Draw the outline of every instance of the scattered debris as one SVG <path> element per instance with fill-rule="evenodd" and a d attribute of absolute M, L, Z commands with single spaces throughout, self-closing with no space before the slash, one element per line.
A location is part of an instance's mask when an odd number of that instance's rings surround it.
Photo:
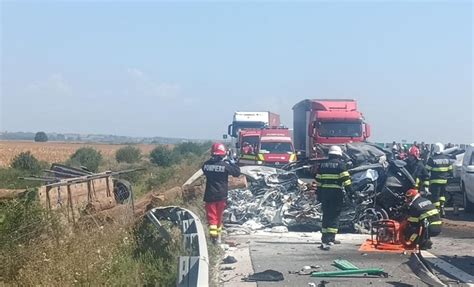
<path fill-rule="evenodd" d="M 226 240 L 225 243 L 226 244 L 230 246 L 231 247 L 235 247 L 239 245 L 240 244 L 233 240 Z"/>
<path fill-rule="evenodd" d="M 310 275 L 317 270 L 321 268 L 321 267 L 317 265 L 315 266 L 304 266 L 301 270 L 297 271 L 289 271 L 289 274 L 304 275 Z"/>
<path fill-rule="evenodd" d="M 252 274 L 246 277 L 242 278 L 242 280 L 248 282 L 267 281 L 280 281 L 284 280 L 283 274 L 281 272 L 273 270 L 265 270 L 265 271 Z"/>
<path fill-rule="evenodd" d="M 234 266 L 223 266 L 225 267 L 221 267 L 220 270 L 223 271 L 227 271 L 234 270 L 237 268 Z"/>
<path fill-rule="evenodd" d="M 271 231 L 273 233 L 286 233 L 288 232 L 288 228 L 284 226 L 276 226 L 272 228 Z"/>
<path fill-rule="evenodd" d="M 228 255 L 230 256 L 225 257 L 223 260 L 223 264 L 232 264 L 237 262 L 237 259 L 235 257 Z"/>
<path fill-rule="evenodd" d="M 414 273 L 414 274 L 418 276 L 422 281 L 430 286 L 446 286 L 432 271 L 428 264 L 424 264 L 422 257 L 420 256 L 416 253 L 412 253 L 409 260 L 407 264 Z"/>
<path fill-rule="evenodd" d="M 228 205 L 224 215 L 224 221 L 226 225 L 235 224 L 245 227 L 252 231 L 279 226 L 285 226 L 289 229 L 309 230 L 319 230 L 321 226 L 322 214 L 321 205 L 316 199 L 316 194 L 310 185 L 306 184 L 299 179 L 295 172 L 263 166 L 244 166 L 241 171 L 248 179 L 248 189 L 229 189 Z M 373 221 L 391 218 L 397 218 L 400 209 L 404 202 L 403 197 L 406 186 L 411 186 L 415 183 L 404 167 L 404 162 L 394 161 L 389 163 L 371 163 L 350 169 L 353 191 L 352 195 L 346 194 L 340 220 L 340 228 L 346 228 L 361 233 L 370 233 L 371 225 Z"/>

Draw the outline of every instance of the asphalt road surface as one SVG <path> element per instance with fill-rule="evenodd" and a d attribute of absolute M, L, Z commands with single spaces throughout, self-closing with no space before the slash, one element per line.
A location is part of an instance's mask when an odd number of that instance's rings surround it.
<path fill-rule="evenodd" d="M 341 234 L 337 237 L 342 241 L 341 245 L 334 246 L 330 251 L 319 250 L 320 236 L 319 232 L 302 233 L 298 232 L 276 233 L 260 231 L 250 235 L 230 235 L 225 239 L 237 242 L 238 246 L 226 251 L 226 255 L 234 255 L 239 262 L 230 265 L 235 270 L 221 271 L 221 283 L 226 286 L 291 286 L 317 286 L 428 286 L 414 274 L 407 264 L 410 254 L 403 254 L 362 252 L 358 251 L 360 246 L 368 236 L 356 234 Z M 429 252 L 424 254 L 436 274 L 442 282 L 449 286 L 474 286 L 474 215 L 461 212 L 456 216 L 449 209 L 441 236 L 433 238 L 434 246 Z M 349 261 L 360 268 L 368 268 L 379 267 L 389 274 L 388 278 L 376 276 L 356 276 L 340 278 L 318 278 L 307 275 L 289 274 L 293 271 L 299 271 L 305 266 L 320 266 L 316 271 L 334 271 L 338 269 L 332 265 L 335 259 L 344 259 Z M 251 273 L 264 271 L 269 269 L 281 272 L 284 277 L 284 281 L 274 282 L 243 283 L 242 278 Z"/>

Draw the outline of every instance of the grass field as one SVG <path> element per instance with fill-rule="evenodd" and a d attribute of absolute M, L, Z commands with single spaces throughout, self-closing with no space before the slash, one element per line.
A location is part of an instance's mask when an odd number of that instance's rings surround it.
<path fill-rule="evenodd" d="M 101 152 L 104 157 L 114 158 L 115 152 L 120 148 L 127 145 L 79 143 L 49 142 L 42 143 L 30 141 L 0 141 L 0 167 L 8 167 L 12 159 L 19 153 L 29 151 L 39 160 L 47 161 L 48 163 L 63 162 L 69 158 L 76 150 L 82 147 L 92 147 Z M 145 155 L 149 154 L 156 145 L 146 144 L 136 145 L 142 152 Z"/>

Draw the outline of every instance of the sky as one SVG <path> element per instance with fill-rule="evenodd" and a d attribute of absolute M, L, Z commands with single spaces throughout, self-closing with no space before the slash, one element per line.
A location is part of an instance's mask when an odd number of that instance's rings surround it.
<path fill-rule="evenodd" d="M 109 134 L 133 136 L 155 136 L 218 139 L 225 133 L 235 111 L 270 111 L 279 113 L 284 124 L 292 128 L 292 106 L 301 100 L 309 98 L 348 98 L 357 100 L 360 109 L 372 128 L 372 140 L 387 142 L 394 140 L 469 143 L 474 141 L 473 60 L 473 1 L 371 1 L 247 2 L 61 1 L 1 1 L 1 23 L 0 131 L 34 131 Z"/>

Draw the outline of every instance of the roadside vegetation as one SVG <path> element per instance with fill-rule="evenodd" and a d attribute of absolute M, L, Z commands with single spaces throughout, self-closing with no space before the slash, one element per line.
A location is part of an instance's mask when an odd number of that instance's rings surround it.
<path fill-rule="evenodd" d="M 68 286 L 72 285 L 169 286 L 175 285 L 177 273 L 177 256 L 182 246 L 180 232 L 177 228 L 171 227 L 173 240 L 169 242 L 162 239 L 146 219 L 133 217 L 131 212 L 115 212 L 111 210 L 100 216 L 90 216 L 80 220 L 75 226 L 63 222 L 55 213 L 47 212 L 37 201 L 37 182 L 19 180 L 18 177 L 37 174 L 52 163 L 39 162 L 30 154 L 25 154 L 8 168 L 0 169 L 0 188 L 31 189 L 20 198 L 0 201 L 0 258 L 5 258 L 0 261 L 0 284 L 25 285 Z M 131 182 L 136 200 L 150 192 L 161 192 L 181 184 L 198 169 L 206 158 L 210 144 L 183 143 L 172 147 L 158 146 L 155 150 L 167 150 L 170 154 L 172 160 L 163 165 L 150 154 L 142 154 L 133 146 L 120 148 L 114 157 L 104 157 L 94 148 L 79 148 L 66 163 L 76 166 L 83 166 L 92 171 L 119 170 L 135 168 L 145 168 L 145 170 L 122 175 L 121 177 Z M 180 204 L 203 216 L 202 198 L 185 202 L 181 197 L 167 203 L 171 205 Z"/>

